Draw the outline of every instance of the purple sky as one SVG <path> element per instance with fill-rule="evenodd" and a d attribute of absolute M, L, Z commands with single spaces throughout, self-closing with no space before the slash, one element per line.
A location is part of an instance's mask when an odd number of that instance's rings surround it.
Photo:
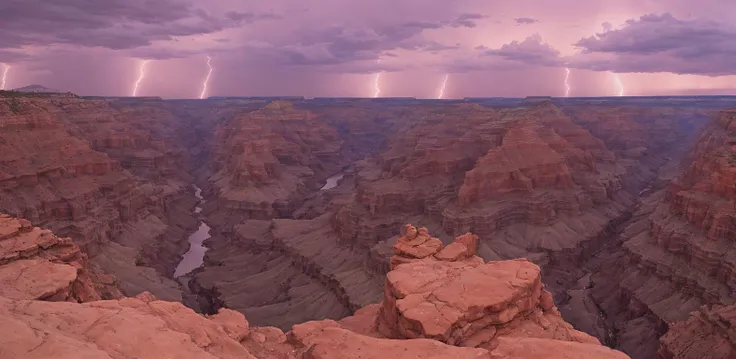
<path fill-rule="evenodd" d="M 206 95 L 257 96 L 280 95 L 373 97 L 377 78 L 381 96 L 409 96 L 435 99 L 446 76 L 445 98 L 496 96 L 565 95 L 565 68 L 569 68 L 569 96 L 606 96 L 619 94 L 621 85 L 625 95 L 736 94 L 736 1 L 719 0 L 347 0 L 1 0 L 0 5 L 0 62 L 9 65 L 5 88 L 15 88 L 34 83 L 86 95 L 131 95 L 144 59 L 149 59 L 137 94 L 179 98 L 198 98 L 208 71 L 206 56 L 211 56 L 213 69 Z"/>

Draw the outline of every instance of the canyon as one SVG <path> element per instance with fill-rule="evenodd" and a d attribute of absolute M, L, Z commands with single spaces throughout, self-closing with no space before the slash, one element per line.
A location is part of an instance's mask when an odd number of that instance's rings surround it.
<path fill-rule="evenodd" d="M 448 101 L 401 99 L 225 99 L 210 100 L 112 99 L 27 95 L 0 99 L 0 248 L 5 256 L 0 265 L 0 308 L 29 348 L 49 342 L 59 350 L 73 344 L 119 356 L 151 357 L 164 352 L 223 357 L 343 358 L 365 348 L 365 358 L 413 352 L 442 357 L 526 358 L 544 350 L 572 358 L 699 358 L 706 354 L 725 359 L 734 356 L 733 315 L 732 241 L 736 236 L 736 113 L 736 101 L 730 98 L 532 99 L 472 99 Z M 81 335 L 93 321 L 133 328 L 136 320 L 152 324 L 144 335 L 165 343 L 149 352 L 117 352 L 101 343 L 121 339 L 97 326 L 95 339 Z M 182 333 L 190 335 L 185 347 L 165 346 Z M 79 325 L 62 333 L 52 323 L 61 320 Z M 30 337 L 55 338 L 41 344 Z"/>

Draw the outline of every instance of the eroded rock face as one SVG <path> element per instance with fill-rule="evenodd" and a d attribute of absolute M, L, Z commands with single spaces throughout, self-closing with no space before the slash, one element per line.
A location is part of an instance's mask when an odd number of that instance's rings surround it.
<path fill-rule="evenodd" d="M 684 359 L 697 358 L 706 358 L 723 359 L 736 357 L 736 307 L 732 306 L 725 307 L 721 306 L 716 306 L 711 309 L 704 307 L 697 311 L 693 312 L 687 320 L 670 326 L 669 330 L 660 340 L 661 346 L 657 354 L 658 359 L 669 359 L 680 358 Z"/>
<path fill-rule="evenodd" d="M 0 355 L 4 358 L 60 358 L 83 357 L 106 358 L 160 358 L 164 357 L 242 359 L 345 359 L 421 358 L 450 359 L 532 358 L 543 351 L 546 358 L 575 358 L 624 359 L 628 356 L 601 346 L 592 338 L 576 332 L 563 322 L 553 306 L 539 307 L 543 290 L 537 266 L 525 260 L 485 263 L 476 256 L 459 261 L 443 261 L 427 257 L 413 259 L 392 271 L 386 285 L 388 304 L 367 306 L 339 322 L 330 320 L 314 321 L 296 325 L 287 333 L 272 327 L 252 327 L 241 313 L 223 308 L 212 316 L 202 316 L 178 303 L 157 300 L 153 294 L 143 292 L 134 297 L 85 303 L 65 303 L 8 298 L 0 291 Z M 463 299 L 447 301 L 448 309 L 457 311 L 459 321 L 447 325 L 449 336 L 437 335 L 430 323 L 444 323 L 446 313 L 424 311 L 425 304 L 433 298 L 443 298 L 442 289 L 454 291 L 458 285 L 477 285 L 481 282 L 462 282 L 479 275 L 485 280 L 480 288 L 457 291 Z M 397 330 L 409 317 L 423 324 L 411 333 L 414 339 L 393 337 L 409 332 Z M 436 270 L 428 277 L 415 277 L 413 284 L 405 276 L 416 266 L 426 266 Z M 68 278 L 51 276 L 48 280 L 64 286 Z M 406 291 L 404 299 L 396 300 L 391 291 Z M 396 322 L 387 315 L 387 307 L 397 311 Z M 407 233 L 415 238 L 426 230 L 413 231 L 407 226 Z M 457 326 L 471 318 L 479 318 L 485 327 L 478 326 L 478 320 Z M 468 236 L 457 242 L 467 249 Z M 416 296 L 424 298 L 410 302 Z"/>
<path fill-rule="evenodd" d="M 11 299 L 22 300 L 72 301 L 85 302 L 102 299 L 95 286 L 106 299 L 123 297 L 114 285 L 114 278 L 105 280 L 106 276 L 93 273 L 87 267 L 87 257 L 71 239 L 56 237 L 51 231 L 33 227 L 29 221 L 0 214 L 0 296 Z"/>
<path fill-rule="evenodd" d="M 736 184 L 736 156 L 730 143 L 736 140 L 736 132 L 732 130 L 732 123 L 736 122 L 736 112 L 722 111 L 701 135 L 689 156 L 690 162 L 684 166 L 684 172 L 641 206 L 636 220 L 624 230 L 620 237 L 623 252 L 609 257 L 602 267 L 608 268 L 593 275 L 592 299 L 606 312 L 610 326 L 618 332 L 618 346 L 636 358 L 651 358 L 659 348 L 659 339 L 672 323 L 686 321 L 692 312 L 704 305 L 734 305 L 734 296 L 736 253 L 732 244 L 736 236 L 736 197 L 733 189 Z M 673 333 L 666 342 L 677 351 L 677 344 L 672 341 L 679 335 Z M 677 332 L 686 333 L 685 324 L 677 324 Z M 681 358 L 697 357 L 682 353 Z M 697 315 L 691 322 L 698 325 Z"/>
<path fill-rule="evenodd" d="M 256 195 L 276 186 L 295 198 L 305 191 L 277 183 L 299 167 L 304 188 L 330 173 L 322 170 L 340 162 L 335 156 L 356 159 L 348 154 L 371 150 L 373 155 L 350 165 L 339 187 L 307 196 L 302 208 L 287 213 L 294 218 L 279 218 L 270 199 L 244 209 L 228 209 L 221 206 L 204 210 L 214 226 L 204 270 L 194 274 L 193 287 L 214 311 L 219 304 L 240 310 L 256 324 L 280 326 L 283 330 L 302 320 L 327 317 L 334 319 L 381 299 L 384 274 L 404 259 L 392 256 L 395 246 L 415 258 L 439 255 L 444 260 L 459 260 L 475 254 L 489 261 L 525 257 L 544 268 L 548 287 L 558 301 L 566 299 L 565 289 L 581 276 L 582 262 L 607 244 L 606 238 L 633 212 L 637 195 L 658 177 L 656 173 L 672 147 L 682 142 L 692 121 L 671 108 L 653 109 L 582 106 L 559 107 L 549 103 L 520 108 L 491 108 L 475 104 L 403 106 L 383 105 L 365 110 L 358 100 L 349 106 L 278 105 L 221 122 L 219 134 L 233 140 L 214 144 L 222 153 L 218 162 L 235 164 L 224 156 L 226 151 L 241 153 L 237 143 L 249 143 L 252 133 L 273 143 L 290 142 L 284 148 L 301 149 L 295 163 L 281 160 L 270 145 L 243 154 L 241 160 L 272 164 L 271 176 L 262 181 L 251 179 L 240 184 L 237 191 Z M 302 142 L 276 127 L 281 117 L 310 124 L 310 130 L 294 124 L 294 131 L 338 145 Z M 434 235 L 399 243 L 400 227 L 407 221 L 429 229 Z M 463 253 L 462 243 L 448 245 L 438 254 L 440 243 L 449 244 L 458 234 L 475 233 L 475 251 Z M 220 165 L 216 196 L 226 198 L 221 179 L 232 178 L 232 171 Z M 309 305 L 317 298 L 331 302 L 329 311 Z M 336 132 L 326 131 L 321 123 L 328 123 Z M 696 110 L 678 109 L 688 116 Z M 317 156 L 326 166 L 315 166 Z M 227 151 L 221 143 L 234 144 Z"/>
<path fill-rule="evenodd" d="M 53 230 L 60 236 L 69 237 L 88 255 L 91 262 L 109 273 L 115 274 L 122 290 L 131 295 L 148 290 L 166 299 L 181 300 L 178 284 L 168 278 L 173 272 L 178 257 L 186 251 L 186 231 L 196 226 L 196 222 L 189 214 L 195 202 L 187 172 L 190 160 L 184 128 L 159 101 L 124 104 L 116 101 L 70 98 L 52 98 L 40 96 L 36 98 L 20 98 L 18 108 L 11 108 L 7 98 L 0 98 L 0 151 L 2 155 L 0 166 L 0 211 L 30 220 L 33 224 Z"/>
<path fill-rule="evenodd" d="M 475 251 L 473 235 L 469 234 L 458 237 L 456 241 L 446 247 L 434 250 L 433 256 L 416 257 L 413 253 L 402 250 L 403 244 L 415 241 L 422 236 L 430 238 L 425 227 L 418 230 L 408 224 L 404 230 L 405 234 L 397 242 L 392 263 L 396 263 L 392 271 L 388 272 L 384 297 L 377 324 L 378 330 L 387 337 L 407 339 L 418 338 L 429 338 L 453 345 L 492 348 L 498 345 L 497 338 L 505 336 L 517 336 L 523 333 L 536 337 L 599 344 L 596 339 L 575 330 L 561 318 L 548 293 L 543 288 L 539 267 L 525 259 L 484 263 L 482 259 L 467 253 Z M 463 255 L 446 255 L 447 250 Z"/>
<path fill-rule="evenodd" d="M 222 216 L 235 211 L 240 218 L 267 219 L 285 216 L 296 209 L 295 202 L 308 193 L 310 189 L 316 189 L 317 178 L 325 178 L 338 168 L 330 168 L 330 163 L 336 161 L 341 142 L 336 131 L 315 119 L 316 115 L 306 110 L 296 109 L 292 103 L 283 101 L 274 101 L 260 110 L 238 115 L 215 130 L 214 152 L 212 158 L 212 167 L 214 174 L 210 180 L 213 184 Z"/>
<path fill-rule="evenodd" d="M 146 302 L 135 298 L 126 298 L 119 301 L 100 301 L 84 304 L 13 301 L 0 297 L 0 315 L 4 324 L 0 330 L 0 353 L 7 358 L 60 358 L 83 357 L 106 358 L 124 357 L 135 358 L 159 358 L 170 357 L 193 358 L 255 358 L 233 337 L 233 324 L 247 333 L 247 321 L 237 312 L 235 319 L 222 323 L 216 318 L 208 319 L 197 314 L 180 303 L 157 301 Z M 223 316 L 229 315 L 228 310 L 223 310 Z"/>

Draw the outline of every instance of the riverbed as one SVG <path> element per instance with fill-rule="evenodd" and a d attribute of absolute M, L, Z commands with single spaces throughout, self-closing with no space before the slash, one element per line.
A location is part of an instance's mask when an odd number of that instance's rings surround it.
<path fill-rule="evenodd" d="M 210 237 L 210 228 L 205 222 L 201 222 L 196 232 L 189 236 L 188 240 L 190 244 L 190 248 L 184 255 L 177 267 L 174 274 L 174 278 L 182 276 L 201 266 L 204 260 L 204 256 L 208 248 L 203 245 L 204 241 Z M 199 203 L 195 208 L 193 212 L 195 215 L 199 214 L 202 210 L 201 204 L 205 203 L 201 194 L 202 190 L 198 187 L 194 185 L 195 191 L 195 196 L 199 199 Z"/>
<path fill-rule="evenodd" d="M 330 177 L 326 180 L 326 184 L 319 190 L 328 190 L 337 187 L 337 186 L 344 176 L 343 172 Z"/>

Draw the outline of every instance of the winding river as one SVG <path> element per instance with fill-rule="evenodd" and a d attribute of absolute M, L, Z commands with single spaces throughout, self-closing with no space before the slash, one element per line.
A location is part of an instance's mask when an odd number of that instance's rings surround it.
<path fill-rule="evenodd" d="M 190 244 L 190 248 L 184 255 L 177 267 L 174 274 L 174 278 L 180 277 L 189 273 L 203 264 L 205 252 L 209 249 L 203 245 L 204 241 L 210 237 L 210 228 L 205 222 L 200 222 L 200 225 L 196 232 L 189 236 L 188 241 Z M 341 173 L 332 176 L 327 179 L 325 185 L 319 190 L 328 190 L 336 187 L 345 175 Z M 201 194 L 202 190 L 195 185 L 195 195 L 199 200 L 199 205 L 194 210 L 194 215 L 199 214 L 202 210 L 201 206 L 204 202 L 203 198 Z"/>
<path fill-rule="evenodd" d="M 189 236 L 188 240 L 190 244 L 190 248 L 184 255 L 177 267 L 174 274 L 174 278 L 182 276 L 201 266 L 204 260 L 204 255 L 208 248 L 203 245 L 203 242 L 211 236 L 209 234 L 210 228 L 205 222 L 200 222 L 200 225 L 196 232 Z M 204 202 L 203 198 L 201 194 L 202 190 L 198 187 L 194 185 L 195 191 L 195 195 L 199 200 L 200 205 L 194 208 L 194 214 L 199 214 L 202 210 L 201 206 Z"/>
<path fill-rule="evenodd" d="M 341 174 L 337 174 L 330 177 L 326 180 L 326 184 L 319 190 L 328 190 L 334 188 L 338 185 L 340 180 L 344 177 L 344 173 L 339 173 Z"/>

